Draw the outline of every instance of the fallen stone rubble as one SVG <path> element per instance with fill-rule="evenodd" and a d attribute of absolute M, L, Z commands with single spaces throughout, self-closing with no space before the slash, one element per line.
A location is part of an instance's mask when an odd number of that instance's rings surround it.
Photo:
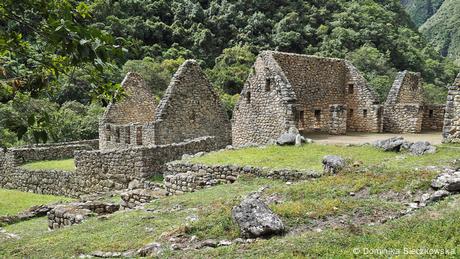
<path fill-rule="evenodd" d="M 415 143 L 407 141 L 402 137 L 394 137 L 388 139 L 375 141 L 372 145 L 377 148 L 381 149 L 388 152 L 400 152 L 405 150 L 409 151 L 413 155 L 419 156 L 426 154 L 431 154 L 436 152 L 436 147 L 432 145 L 426 141 L 420 141 Z"/>

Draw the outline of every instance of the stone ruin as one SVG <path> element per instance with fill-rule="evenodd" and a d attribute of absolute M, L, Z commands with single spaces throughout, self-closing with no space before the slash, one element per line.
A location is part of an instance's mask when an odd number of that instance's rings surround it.
<path fill-rule="evenodd" d="M 173 77 L 169 86 L 159 104 L 157 104 L 149 87 L 145 83 L 141 76 L 130 72 L 123 81 L 122 86 L 128 95 L 123 101 L 109 105 L 108 109 L 101 120 L 99 130 L 100 146 L 101 150 L 142 146 L 171 144 L 206 136 L 215 136 L 217 147 L 224 147 L 231 143 L 231 126 L 225 110 L 220 102 L 219 96 L 215 92 L 211 84 L 196 61 L 187 60 L 180 67 Z"/>
<path fill-rule="evenodd" d="M 407 71 L 403 71 L 398 74 L 390 91 L 384 106 L 383 130 L 386 132 L 399 133 L 419 133 L 423 130 L 441 130 L 442 128 L 445 108 L 444 105 L 429 105 L 425 104 L 422 83 L 422 79 L 420 73 L 416 73 Z"/>
<path fill-rule="evenodd" d="M 345 60 L 287 53 L 264 51 L 257 58 L 253 70 L 243 88 L 240 99 L 234 110 L 232 129 L 233 145 L 256 144 L 267 144 L 271 139 L 275 139 L 292 127 L 297 127 L 300 131 L 305 133 L 318 131 L 333 134 L 344 134 L 348 131 L 377 132 L 381 131 L 382 108 L 378 101 L 376 93 L 369 88 L 365 79 L 351 63 Z"/>
<path fill-rule="evenodd" d="M 460 143 L 460 73 L 459 73 L 453 85 L 449 89 L 449 91 L 447 99 L 446 112 L 443 131 L 443 142 L 448 143 Z"/>
<path fill-rule="evenodd" d="M 235 107 L 232 122 L 232 137 L 233 145 L 268 144 L 293 127 L 297 128 L 301 133 L 324 132 L 331 134 L 345 134 L 349 132 L 370 132 L 419 133 L 423 130 L 441 130 L 443 126 L 445 105 L 426 104 L 423 99 L 422 79 L 419 73 L 404 71 L 399 73 L 384 105 L 380 104 L 376 94 L 369 86 L 362 74 L 347 60 L 269 51 L 264 51 L 257 58 L 252 71 L 242 90 L 240 99 Z"/>

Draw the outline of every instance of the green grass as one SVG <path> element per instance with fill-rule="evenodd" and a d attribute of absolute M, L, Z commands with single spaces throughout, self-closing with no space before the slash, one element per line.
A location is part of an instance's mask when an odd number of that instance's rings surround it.
<path fill-rule="evenodd" d="M 20 167 L 30 170 L 57 170 L 70 171 L 74 171 L 75 169 L 74 159 L 68 159 L 64 160 L 57 160 L 41 161 L 29 163 L 23 165 Z"/>
<path fill-rule="evenodd" d="M 310 225 L 314 220 L 347 215 L 351 217 L 356 214 L 371 216 L 376 213 L 395 213 L 405 207 L 400 203 L 383 199 L 378 195 L 391 190 L 404 193 L 414 189 L 420 190 L 427 189 L 430 181 L 436 173 L 411 171 L 404 173 L 387 173 L 379 172 L 357 173 L 345 173 L 332 176 L 325 176 L 319 179 L 287 185 L 283 182 L 242 176 L 235 184 L 222 185 L 192 193 L 166 197 L 152 202 L 146 207 L 158 212 L 136 211 L 115 214 L 105 221 L 93 218 L 82 224 L 50 232 L 46 230 L 46 219 L 38 219 L 7 226 L 4 230 L 21 236 L 21 240 L 5 240 L 0 243 L 0 257 L 39 257 L 64 258 L 95 251 L 123 251 L 137 248 L 154 241 L 164 244 L 166 256 L 183 257 L 182 253 L 169 251 L 168 241 L 170 236 L 180 234 L 188 236 L 196 235 L 200 240 L 212 238 L 219 239 L 234 239 L 240 235 L 238 228 L 231 218 L 231 210 L 246 194 L 267 185 L 271 186 L 264 195 L 278 195 L 284 201 L 278 204 L 272 204 L 271 208 L 279 215 L 290 229 L 305 225 Z M 242 249 L 248 255 L 255 255 L 245 249 L 262 249 L 252 245 L 205 252 L 210 254 L 203 257 L 212 257 L 214 253 L 233 253 Z M 350 196 L 349 192 L 356 192 L 364 188 L 368 189 L 371 196 L 360 199 Z M 191 215 L 197 216 L 198 220 L 192 223 L 186 219 Z M 275 238 L 286 243 L 284 238 Z"/>
<path fill-rule="evenodd" d="M 321 170 L 322 164 L 321 165 L 322 158 L 326 155 L 339 155 L 353 162 L 359 162 L 366 166 L 379 166 L 395 170 L 403 170 L 432 165 L 445 165 L 456 158 L 460 158 L 460 153 L 458 149 L 448 148 L 453 146 L 439 146 L 437 154 L 429 154 L 422 156 L 413 156 L 407 153 L 384 152 L 371 146 L 356 146 L 348 147 L 342 146 L 312 144 L 300 147 L 290 146 L 286 147 L 274 146 L 248 148 L 235 150 L 228 150 L 220 152 L 213 152 L 201 157 L 191 159 L 192 163 L 215 164 L 228 164 L 244 166 L 248 165 L 260 167 Z"/>
<path fill-rule="evenodd" d="M 12 190 L 0 189 L 0 216 L 7 215 L 14 215 L 27 209 L 35 205 L 47 204 L 56 202 L 61 201 L 70 201 L 71 199 L 63 197 L 58 196 L 44 195 L 37 194 Z"/>

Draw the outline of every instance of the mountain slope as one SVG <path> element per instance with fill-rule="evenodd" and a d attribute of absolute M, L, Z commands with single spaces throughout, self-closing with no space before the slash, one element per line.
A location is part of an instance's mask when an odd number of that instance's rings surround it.
<path fill-rule="evenodd" d="M 445 0 L 444 2 L 438 11 L 420 27 L 420 30 L 427 39 L 432 43 L 442 56 L 446 56 L 455 59 L 458 64 L 460 64 L 460 1 L 456 0 Z"/>
<path fill-rule="evenodd" d="M 401 4 L 403 5 L 413 21 L 417 27 L 421 26 L 423 23 L 436 13 L 444 1 L 445 0 L 401 0 Z"/>

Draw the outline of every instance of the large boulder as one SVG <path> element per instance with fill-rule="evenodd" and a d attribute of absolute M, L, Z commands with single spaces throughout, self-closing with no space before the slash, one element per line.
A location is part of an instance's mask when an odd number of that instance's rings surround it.
<path fill-rule="evenodd" d="M 283 146 L 284 145 L 294 145 L 296 142 L 296 138 L 297 134 L 287 132 L 282 134 L 281 134 L 279 138 L 277 139 L 276 144 Z"/>
<path fill-rule="evenodd" d="M 410 146 L 409 151 L 410 149 L 411 154 L 419 156 L 420 155 L 436 153 L 436 147 L 431 145 L 429 142 L 425 141 L 419 141 L 421 142 L 416 142 Z"/>
<path fill-rule="evenodd" d="M 332 155 L 328 155 L 324 157 L 322 161 L 323 167 L 323 171 L 326 173 L 333 173 L 333 174 L 337 173 L 341 170 L 346 166 L 346 161 L 342 158 L 338 156 Z"/>
<path fill-rule="evenodd" d="M 401 151 L 402 147 L 408 145 L 408 142 L 403 139 L 405 138 L 401 137 L 394 137 L 388 139 L 375 141 L 372 145 L 375 147 L 376 147 L 385 151 L 393 151 L 397 152 Z"/>
<path fill-rule="evenodd" d="M 232 218 L 239 226 L 243 236 L 252 238 L 263 237 L 267 237 L 284 233 L 285 227 L 280 218 L 270 210 L 270 209 L 260 198 L 260 193 L 252 193 L 245 198 L 240 204 L 232 209 Z"/>

